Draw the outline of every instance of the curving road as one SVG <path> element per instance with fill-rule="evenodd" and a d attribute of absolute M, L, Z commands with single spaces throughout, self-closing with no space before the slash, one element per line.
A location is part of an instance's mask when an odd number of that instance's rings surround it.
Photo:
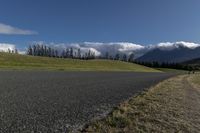
<path fill-rule="evenodd" d="M 161 73 L 143 73 L 121 72 L 64 72 L 30 71 L 0 71 L 0 132 L 29 132 L 33 131 L 38 132 L 66 132 L 70 130 L 74 130 L 95 117 L 104 115 L 111 110 L 115 106 L 124 100 L 145 89 L 169 77 L 173 76 L 173 74 Z"/>

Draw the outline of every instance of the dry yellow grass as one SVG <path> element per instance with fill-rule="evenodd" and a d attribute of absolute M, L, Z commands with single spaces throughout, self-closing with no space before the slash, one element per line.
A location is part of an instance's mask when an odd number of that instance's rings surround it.
<path fill-rule="evenodd" d="M 180 75 L 182 76 L 175 77 L 164 81 L 153 87 L 148 91 L 142 94 L 130 99 L 127 101 L 121 104 L 115 109 L 113 111 L 109 116 L 101 120 L 91 122 L 82 132 L 108 133 L 118 133 L 143 132 L 145 133 L 150 132 L 157 133 L 155 132 L 162 133 L 167 133 L 165 132 L 173 133 L 175 132 L 196 133 L 200 131 L 200 88 L 194 86 L 196 82 L 200 83 L 200 76 L 196 75 Z"/>

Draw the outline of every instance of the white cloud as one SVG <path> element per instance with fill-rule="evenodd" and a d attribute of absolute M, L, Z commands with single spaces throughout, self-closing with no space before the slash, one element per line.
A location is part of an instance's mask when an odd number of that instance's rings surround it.
<path fill-rule="evenodd" d="M 74 48 L 74 51 L 77 51 L 79 49 L 81 50 L 81 54 L 83 55 L 90 50 L 91 52 L 95 53 L 96 56 L 103 56 L 108 52 L 110 55 L 115 56 L 117 53 L 122 54 L 126 54 L 128 55 L 132 53 L 132 52 L 136 53 L 136 57 L 141 54 L 138 52 L 145 48 L 144 46 L 137 44 L 126 42 L 112 42 L 106 43 L 96 42 L 92 42 L 74 43 L 57 43 L 59 44 L 53 43 L 46 43 L 42 41 L 38 41 L 40 42 L 33 42 L 33 44 L 37 44 L 41 45 L 42 44 L 47 45 L 56 49 L 61 53 L 61 52 L 67 48 Z"/>
<path fill-rule="evenodd" d="M 159 43 L 156 45 L 152 45 L 146 46 L 150 49 L 153 49 L 158 48 L 162 50 L 171 50 L 182 47 L 193 49 L 198 48 L 196 47 L 200 47 L 200 44 L 195 43 L 191 42 L 177 41 L 179 42 L 163 42 Z"/>
<path fill-rule="evenodd" d="M 106 52 L 111 53 L 109 54 L 114 55 L 118 53 L 125 54 L 129 54 L 133 52 L 140 51 L 138 50 L 144 49 L 144 46 L 137 44 L 126 42 L 111 42 L 107 43 L 93 42 L 84 42 L 84 43 L 79 45 L 82 47 L 91 47 L 101 52 L 102 55 L 105 55 Z"/>
<path fill-rule="evenodd" d="M 17 49 L 19 54 L 26 54 L 26 50 L 25 49 L 21 49 L 16 48 L 16 46 L 15 44 L 5 43 L 0 43 L 0 52 L 8 52 L 10 49 L 11 53 L 12 51 L 16 52 L 14 51 Z"/>
<path fill-rule="evenodd" d="M 144 46 L 137 44 L 135 44 L 127 42 L 121 42 L 117 43 L 111 43 L 111 45 L 119 45 L 120 49 L 119 47 L 118 51 L 122 52 L 126 52 L 124 53 L 129 52 L 143 49 L 144 47 Z"/>
<path fill-rule="evenodd" d="M 115 56 L 115 54 L 119 53 L 120 54 L 126 54 L 128 55 L 132 53 L 132 51 L 135 55 L 135 58 L 142 56 L 142 55 L 151 50 L 158 48 L 162 50 L 172 50 L 176 48 L 184 47 L 192 49 L 199 47 L 200 47 L 200 44 L 189 42 L 180 41 L 178 42 L 165 42 L 159 43 L 155 45 L 143 45 L 126 42 L 113 42 L 105 43 L 97 42 L 93 42 L 73 43 L 46 43 L 42 41 L 38 41 L 40 42 L 33 42 L 33 44 L 37 44 L 42 45 L 42 44 L 47 45 L 58 50 L 60 53 L 67 48 L 74 48 L 74 52 L 78 52 L 77 51 L 79 48 L 81 50 L 81 54 L 83 55 L 90 50 L 90 51 L 95 53 L 96 56 L 104 56 L 107 51 L 110 55 Z M 8 51 L 8 49 L 14 50 L 16 46 L 13 44 L 4 43 L 0 43 L 0 51 Z M 25 49 L 18 49 L 18 52 L 21 54 L 25 54 Z"/>
<path fill-rule="evenodd" d="M 13 35 L 30 35 L 37 34 L 37 32 L 29 30 L 26 30 L 18 28 L 8 25 L 1 23 L 0 24 L 0 34 Z"/>
<path fill-rule="evenodd" d="M 165 42 L 159 43 L 155 45 L 142 45 L 133 43 L 125 42 L 111 42 L 107 43 L 97 42 L 92 42 L 74 43 L 50 43 L 48 44 L 42 41 L 38 41 L 40 42 L 34 42 L 34 44 L 44 44 L 52 47 L 57 49 L 57 50 L 61 52 L 62 50 L 67 48 L 71 48 L 71 47 L 75 49 L 75 51 L 78 49 L 80 49 L 82 55 L 89 51 L 89 50 L 95 53 L 96 56 L 104 56 L 106 53 L 107 51 L 110 55 L 114 56 L 118 53 L 121 54 L 125 54 L 129 55 L 129 54 L 133 53 L 135 54 L 135 58 L 142 56 L 142 55 L 151 50 L 158 48 L 162 50 L 172 50 L 176 48 L 183 47 L 185 47 L 193 49 L 200 46 L 200 44 L 189 42 L 179 41 L 181 42 Z"/>
<path fill-rule="evenodd" d="M 90 51 L 96 54 L 94 55 L 96 56 L 100 56 L 101 54 L 102 53 L 94 48 L 88 48 L 80 47 L 81 54 L 84 55 L 84 53 L 88 53 L 86 52 Z"/>
<path fill-rule="evenodd" d="M 177 45 L 189 48 L 194 49 L 200 46 L 200 44 L 195 43 L 191 42 L 187 42 L 181 41 L 180 42 L 176 42 L 175 45 Z"/>
<path fill-rule="evenodd" d="M 0 52 L 8 52 L 8 50 L 15 50 L 15 45 L 13 44 L 4 43 L 0 43 Z"/>

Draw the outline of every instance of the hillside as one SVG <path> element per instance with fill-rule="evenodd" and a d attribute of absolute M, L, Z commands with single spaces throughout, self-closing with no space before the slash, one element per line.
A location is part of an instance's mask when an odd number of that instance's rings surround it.
<path fill-rule="evenodd" d="M 184 64 L 188 64 L 199 65 L 200 67 L 200 58 L 197 58 L 183 62 Z"/>
<path fill-rule="evenodd" d="M 199 70 L 200 70 L 200 58 L 196 58 L 191 60 L 189 60 L 181 63 L 184 64 L 189 65 L 194 67 Z"/>
<path fill-rule="evenodd" d="M 85 60 L 71 59 L 51 58 L 45 57 L 41 57 L 22 55 L 4 53 L 0 53 L 0 68 L 4 70 L 8 69 L 23 70 L 57 70 L 76 71 L 126 71 L 145 72 L 159 72 L 159 70 L 157 70 L 143 66 L 131 63 L 123 62 L 119 61 L 105 60 Z"/>
<path fill-rule="evenodd" d="M 137 59 L 139 61 L 151 62 L 156 61 L 161 63 L 164 62 L 182 62 L 193 59 L 198 58 L 200 57 L 200 47 L 198 47 L 194 49 L 189 48 L 181 46 L 178 47 L 171 50 L 162 49 L 156 48 L 158 49 L 154 49 L 148 52 L 142 56 Z"/>

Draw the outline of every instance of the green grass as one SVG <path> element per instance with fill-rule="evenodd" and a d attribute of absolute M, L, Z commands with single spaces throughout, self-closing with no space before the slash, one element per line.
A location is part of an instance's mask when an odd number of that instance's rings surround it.
<path fill-rule="evenodd" d="M 86 60 L 70 59 L 54 58 L 44 57 L 40 57 L 24 55 L 12 54 L 4 53 L 0 53 L 0 69 L 5 70 L 9 69 L 8 70 L 12 69 L 17 70 L 54 70 L 73 71 L 126 71 L 145 72 L 159 72 L 161 71 L 157 70 L 143 66 L 131 63 L 124 62 L 120 61 L 104 60 Z"/>
<path fill-rule="evenodd" d="M 185 70 L 176 69 L 166 68 L 155 68 L 158 70 L 163 72 L 167 72 L 176 73 L 187 74 L 189 72 Z"/>

